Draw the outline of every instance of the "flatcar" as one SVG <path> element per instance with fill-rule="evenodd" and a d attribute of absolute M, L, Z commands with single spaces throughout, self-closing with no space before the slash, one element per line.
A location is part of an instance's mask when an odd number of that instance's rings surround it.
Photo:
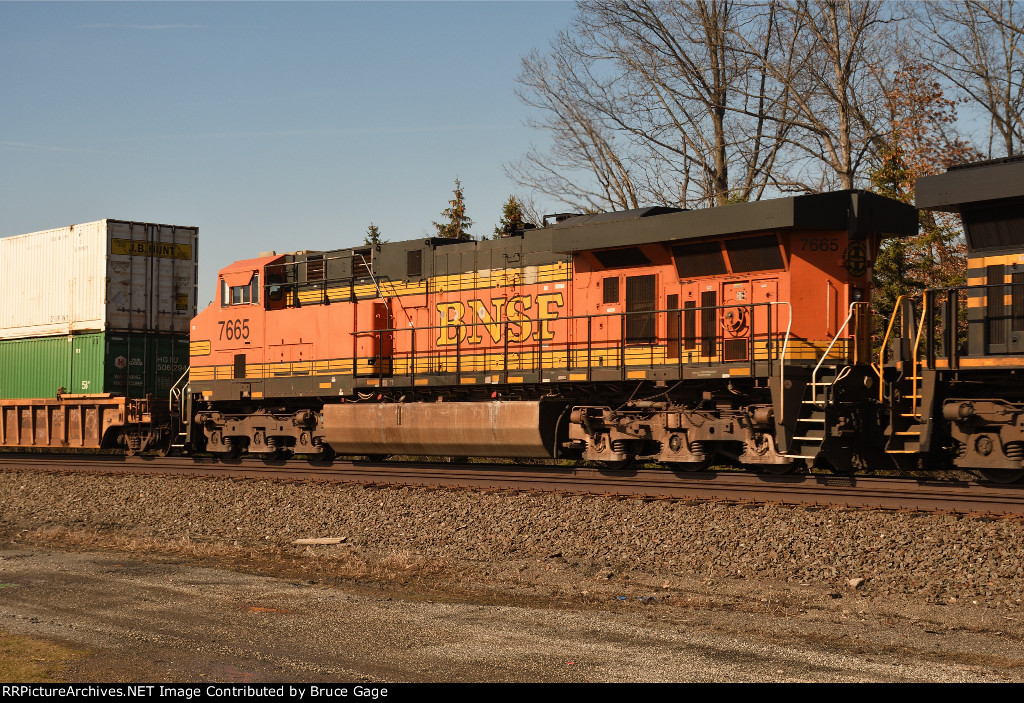
<path fill-rule="evenodd" d="M 127 220 L 106 219 L 0 239 L 0 257 L 5 269 L 0 281 L 0 448 L 56 451 L 119 448 L 130 454 L 143 451 L 168 450 L 180 423 L 170 413 L 167 393 L 188 367 L 188 328 L 195 313 L 198 228 Z"/>
<path fill-rule="evenodd" d="M 229 265 L 218 273 L 216 300 L 192 320 L 188 382 L 176 390 L 185 424 L 182 445 L 228 458 L 240 455 L 277 456 L 290 451 L 314 457 L 391 455 L 580 458 L 619 468 L 637 458 L 682 470 L 697 470 L 720 458 L 778 473 L 814 463 L 843 473 L 891 460 L 888 432 L 889 408 L 879 399 L 880 377 L 871 351 L 870 304 L 872 263 L 883 237 L 909 237 L 917 233 L 916 208 L 865 191 L 841 191 L 689 211 L 658 207 L 566 218 L 555 224 L 481 242 L 432 238 L 326 251 L 271 252 Z"/>

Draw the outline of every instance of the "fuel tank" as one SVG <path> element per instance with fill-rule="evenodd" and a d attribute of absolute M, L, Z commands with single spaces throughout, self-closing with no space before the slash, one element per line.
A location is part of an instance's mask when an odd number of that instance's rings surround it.
<path fill-rule="evenodd" d="M 340 454 L 375 454 L 442 455 L 545 458 L 553 456 L 559 417 L 564 408 L 557 404 L 538 401 L 494 401 L 488 402 L 362 403 L 347 403 L 324 406 L 322 418 L 324 442 Z"/>

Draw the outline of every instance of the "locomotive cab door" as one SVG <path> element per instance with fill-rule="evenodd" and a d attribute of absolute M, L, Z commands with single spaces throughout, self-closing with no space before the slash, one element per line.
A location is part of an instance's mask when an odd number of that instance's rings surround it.
<path fill-rule="evenodd" d="M 752 281 L 751 301 L 754 305 L 752 327 L 755 359 L 764 359 L 763 354 L 770 357 L 781 352 L 781 341 L 775 347 L 775 342 L 781 339 L 786 330 L 780 329 L 779 306 L 766 304 L 778 302 L 778 279 L 772 278 Z"/>
<path fill-rule="evenodd" d="M 394 347 L 392 317 L 389 305 L 385 301 L 379 299 L 359 304 L 359 306 L 368 312 L 372 320 L 371 329 L 360 331 L 356 336 L 356 355 L 355 366 L 356 376 L 391 376 L 393 369 L 392 359 Z"/>
<path fill-rule="evenodd" d="M 626 345 L 646 345 L 655 344 L 657 340 L 657 332 L 656 315 L 654 311 L 658 309 L 657 298 L 656 274 L 632 276 L 626 276 L 625 324 Z"/>

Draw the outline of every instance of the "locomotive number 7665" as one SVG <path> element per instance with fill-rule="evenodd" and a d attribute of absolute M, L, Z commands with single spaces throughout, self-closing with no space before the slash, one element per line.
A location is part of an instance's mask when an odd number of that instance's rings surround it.
<path fill-rule="evenodd" d="M 220 334 L 219 339 L 224 340 L 245 339 L 249 339 L 250 330 L 248 326 L 248 318 L 239 319 L 223 321 L 219 321 L 220 329 Z"/>

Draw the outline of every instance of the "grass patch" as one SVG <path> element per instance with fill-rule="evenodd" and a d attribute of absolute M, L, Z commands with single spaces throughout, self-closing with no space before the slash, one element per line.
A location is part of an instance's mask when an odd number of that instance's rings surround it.
<path fill-rule="evenodd" d="M 48 641 L 13 635 L 0 630 L 0 683 L 55 683 L 66 682 L 64 675 L 66 669 L 74 660 L 83 656 L 85 652 L 73 649 Z"/>

